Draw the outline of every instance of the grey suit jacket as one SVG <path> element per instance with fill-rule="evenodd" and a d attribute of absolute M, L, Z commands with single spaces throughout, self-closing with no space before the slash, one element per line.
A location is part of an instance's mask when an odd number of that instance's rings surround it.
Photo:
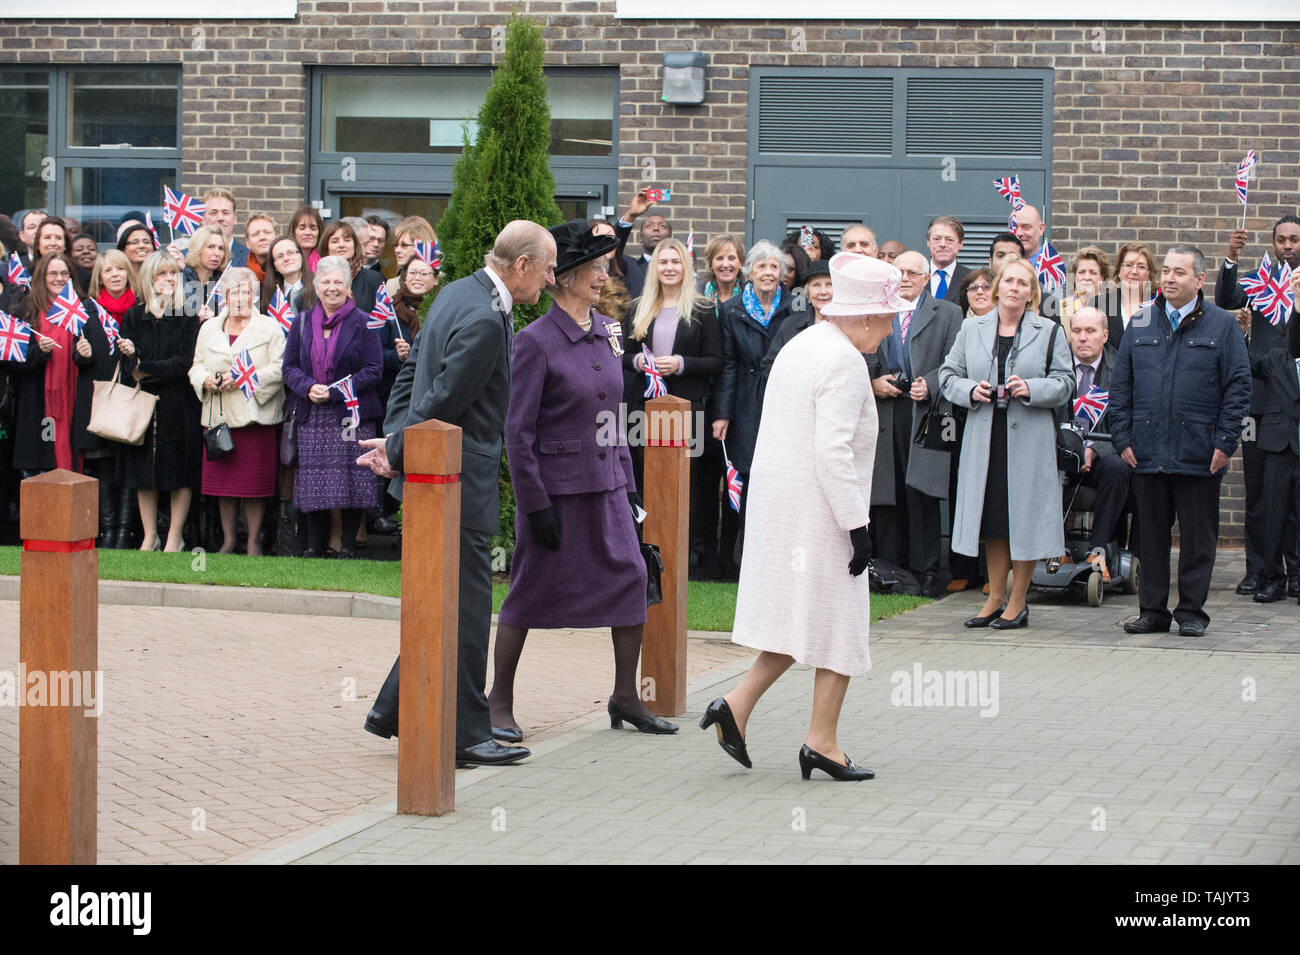
<path fill-rule="evenodd" d="M 433 418 L 462 428 L 461 527 L 492 534 L 499 530 L 499 474 L 504 426 L 510 391 L 509 353 L 513 336 L 513 314 L 503 309 L 495 288 L 485 269 L 447 285 L 436 298 L 392 387 L 384 425 L 389 460 L 392 467 L 402 469 L 405 428 Z"/>

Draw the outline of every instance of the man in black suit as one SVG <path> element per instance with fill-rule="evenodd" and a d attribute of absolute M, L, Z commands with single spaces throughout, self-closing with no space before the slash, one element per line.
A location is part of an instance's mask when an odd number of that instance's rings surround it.
<path fill-rule="evenodd" d="M 664 216 L 657 213 L 646 216 L 642 221 L 638 236 L 642 251 L 638 256 L 631 256 L 621 252 L 629 238 L 634 224 L 652 205 L 647 198 L 647 191 L 644 187 L 636 193 L 626 212 L 616 223 L 615 233 L 621 244 L 620 251 L 628 291 L 633 298 L 639 297 L 643 289 L 647 269 L 652 255 L 660 239 L 672 237 L 672 229 Z"/>
<path fill-rule="evenodd" d="M 1264 545 L 1261 539 L 1267 523 L 1279 519 L 1279 515 L 1266 510 L 1263 485 L 1263 458 L 1257 442 L 1242 440 L 1242 453 L 1246 502 L 1245 540 L 1246 573 L 1236 589 L 1239 595 L 1252 595 L 1259 590 L 1266 572 Z M 1214 298 L 1215 304 L 1225 309 L 1236 310 L 1248 305 L 1247 295 L 1240 285 L 1238 260 L 1249 238 L 1248 231 L 1240 229 L 1233 232 L 1229 241 L 1226 257 L 1217 279 Z M 1253 370 L 1273 349 L 1286 346 L 1286 323 L 1271 324 L 1268 317 L 1252 307 L 1247 343 Z M 1287 215 L 1280 218 L 1273 227 L 1272 240 L 1275 275 L 1285 261 L 1293 271 L 1300 267 L 1300 217 Z M 1257 431 L 1260 416 L 1265 412 L 1269 391 L 1264 379 L 1253 377 L 1250 410 Z M 1288 510 L 1284 519 L 1294 527 L 1297 515 Z M 1247 426 L 1246 435 L 1252 430 Z"/>
<path fill-rule="evenodd" d="M 910 570 L 916 576 L 922 594 L 939 596 L 938 578 L 940 571 L 940 542 L 939 501 L 948 495 L 950 453 L 922 448 L 912 442 L 922 414 L 939 401 L 938 372 L 955 341 L 963 317 L 958 306 L 929 295 L 930 278 L 925 258 L 918 252 L 904 252 L 894 262 L 902 274 L 900 295 L 914 304 L 911 310 L 898 313 L 894 320 L 894 330 L 878 350 L 880 367 L 890 369 L 872 380 L 879 416 L 892 419 L 892 439 L 877 444 L 877 468 L 892 460 L 893 505 L 875 507 L 877 555 Z M 897 387 L 898 381 L 909 380 L 905 392 Z"/>
<path fill-rule="evenodd" d="M 498 485 L 503 433 L 510 388 L 510 348 L 513 336 L 513 305 L 537 303 L 543 289 L 554 283 L 556 245 L 548 230 L 535 223 L 516 219 L 501 231 L 482 269 L 445 287 L 435 301 L 392 388 L 384 427 L 385 437 L 362 442 L 371 449 L 358 460 L 382 476 L 397 477 L 403 464 L 404 428 L 434 418 L 462 428 L 461 508 L 456 755 L 458 766 L 511 763 L 530 755 L 528 748 L 499 745 L 494 737 L 505 734 L 492 727 L 485 689 L 492 602 L 489 538 L 500 526 Z M 386 738 L 398 732 L 399 662 L 395 663 L 366 720 L 365 729 Z"/>
<path fill-rule="evenodd" d="M 929 295 L 936 300 L 954 303 L 958 301 L 961 281 L 970 270 L 956 261 L 964 243 L 964 227 L 958 218 L 948 215 L 941 215 L 934 218 L 928 226 L 926 236 L 930 256 L 929 267 Z"/>
<path fill-rule="evenodd" d="M 1133 468 L 1116 453 L 1111 441 L 1086 439 L 1085 458 L 1082 468 L 1081 483 L 1097 490 L 1089 545 L 1091 550 L 1088 560 L 1101 568 L 1105 579 L 1110 580 L 1105 551 L 1108 545 L 1118 540 L 1121 521 L 1126 511 L 1132 510 Z M 1093 390 L 1108 393 L 1111 375 L 1117 356 L 1116 350 L 1108 344 L 1109 326 L 1107 316 L 1096 307 L 1086 306 L 1077 311 L 1071 319 L 1069 341 L 1075 364 L 1076 384 L 1071 403 L 1062 409 L 1062 416 L 1069 418 L 1084 432 L 1108 432 L 1107 410 L 1094 424 L 1075 406 L 1079 399 Z"/>
<path fill-rule="evenodd" d="M 1263 359 L 1251 359 L 1252 379 L 1264 382 L 1266 393 L 1263 412 L 1258 416 L 1254 443 L 1261 462 L 1261 508 L 1265 518 L 1256 538 L 1262 549 L 1263 567 L 1260 584 L 1253 597 L 1255 602 L 1265 603 L 1281 600 L 1287 596 L 1286 579 L 1284 575 L 1284 551 L 1289 553 L 1297 547 L 1295 522 L 1283 520 L 1281 515 L 1294 514 L 1300 501 L 1300 368 L 1285 348 L 1274 348 Z"/>

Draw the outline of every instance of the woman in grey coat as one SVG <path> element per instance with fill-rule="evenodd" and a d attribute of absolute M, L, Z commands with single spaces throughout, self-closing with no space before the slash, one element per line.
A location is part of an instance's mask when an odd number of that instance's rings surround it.
<path fill-rule="evenodd" d="M 982 541 L 987 551 L 989 596 L 979 615 L 966 621 L 966 626 L 1005 629 L 1028 626 L 1026 598 L 1035 561 L 1063 554 L 1062 495 L 1055 455 L 1055 410 L 1070 398 L 1074 383 L 1073 365 L 1065 335 L 1058 325 L 1034 312 L 1042 296 L 1033 267 L 1017 257 L 1005 261 L 993 285 L 994 310 L 982 317 L 966 319 L 940 372 L 941 393 L 955 405 L 969 408 L 960 457 L 952 550 L 975 557 Z M 1006 596 L 1007 570 L 1014 570 L 1012 593 Z M 1015 496 L 1015 508 L 1009 505 L 1009 495 Z"/>

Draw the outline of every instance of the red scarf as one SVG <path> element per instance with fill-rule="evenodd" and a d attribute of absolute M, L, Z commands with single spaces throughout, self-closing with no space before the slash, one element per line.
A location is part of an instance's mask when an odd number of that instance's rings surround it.
<path fill-rule="evenodd" d="M 105 288 L 101 288 L 95 299 L 120 325 L 126 312 L 137 303 L 134 292 L 127 285 L 122 296 L 114 296 Z"/>
<path fill-rule="evenodd" d="M 78 372 L 73 356 L 77 339 L 65 329 L 55 325 L 41 316 L 39 332 L 54 340 L 58 347 L 53 348 L 47 358 L 45 369 L 45 416 L 53 420 L 53 442 L 57 469 L 78 470 L 74 465 L 74 455 L 70 440 L 73 423 Z"/>

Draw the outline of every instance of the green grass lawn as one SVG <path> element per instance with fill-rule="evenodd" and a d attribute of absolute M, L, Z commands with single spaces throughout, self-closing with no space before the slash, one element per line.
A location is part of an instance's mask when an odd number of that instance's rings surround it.
<path fill-rule="evenodd" d="M 100 579 L 352 592 L 400 597 L 400 563 L 395 561 L 339 560 L 309 560 L 239 555 L 203 554 L 103 550 L 98 552 Z M 730 630 L 734 618 L 737 584 L 722 582 L 691 582 L 689 586 L 688 627 L 699 630 Z M 871 596 L 872 621 L 894 616 L 929 602 L 926 598 L 883 594 Z M 18 575 L 20 567 L 20 547 L 0 547 L 0 574 Z M 494 611 L 499 609 L 507 590 L 506 583 L 494 583 Z"/>

